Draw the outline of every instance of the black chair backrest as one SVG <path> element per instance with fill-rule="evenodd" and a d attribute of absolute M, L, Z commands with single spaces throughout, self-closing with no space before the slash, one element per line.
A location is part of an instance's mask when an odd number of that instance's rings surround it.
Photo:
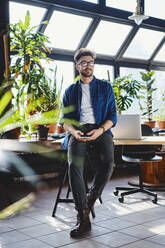
<path fill-rule="evenodd" d="M 141 124 L 142 137 L 143 136 L 153 136 L 153 132 L 151 127 L 145 124 Z"/>

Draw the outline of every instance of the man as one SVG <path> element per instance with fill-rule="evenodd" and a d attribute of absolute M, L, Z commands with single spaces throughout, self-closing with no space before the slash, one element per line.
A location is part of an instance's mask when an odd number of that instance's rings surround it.
<path fill-rule="evenodd" d="M 108 82 L 97 79 L 93 76 L 94 66 L 96 56 L 94 52 L 85 48 L 80 48 L 75 54 L 74 59 L 76 64 L 76 68 L 79 72 L 80 76 L 80 80 L 68 87 L 65 92 L 63 98 L 63 107 L 74 106 L 74 111 L 63 115 L 64 117 L 72 121 L 79 121 L 80 126 L 74 125 L 64 121 L 64 129 L 69 133 L 68 152 L 69 176 L 70 184 L 75 204 L 75 207 L 78 212 L 78 221 L 76 226 L 70 233 L 71 237 L 79 237 L 91 230 L 91 223 L 89 217 L 90 210 L 92 209 L 96 200 L 101 194 L 106 183 L 112 174 L 114 162 L 114 155 L 112 134 L 110 130 L 116 123 L 116 108 L 113 90 L 111 84 Z M 84 164 L 86 152 L 91 144 L 99 160 L 98 165 L 97 172 L 95 176 L 93 184 L 87 197 L 86 190 L 83 177 Z"/>

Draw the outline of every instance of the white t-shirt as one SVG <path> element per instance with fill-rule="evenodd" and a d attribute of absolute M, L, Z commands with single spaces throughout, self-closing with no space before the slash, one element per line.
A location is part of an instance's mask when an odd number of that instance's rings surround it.
<path fill-rule="evenodd" d="M 89 123 L 93 124 L 97 123 L 95 121 L 94 114 L 91 102 L 90 91 L 90 84 L 82 84 L 84 83 L 81 84 L 82 88 L 82 93 L 81 110 L 80 123 L 83 124 Z"/>

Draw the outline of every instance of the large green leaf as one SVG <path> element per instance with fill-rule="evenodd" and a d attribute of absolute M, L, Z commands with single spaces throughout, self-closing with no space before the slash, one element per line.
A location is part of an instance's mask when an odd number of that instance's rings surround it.
<path fill-rule="evenodd" d="M 11 91 L 7 91 L 2 97 L 0 100 L 0 115 L 1 115 L 10 102 L 12 98 L 12 94 Z"/>
<path fill-rule="evenodd" d="M 140 82 L 134 79 L 133 79 L 131 74 L 127 75 L 129 76 L 120 77 L 116 78 L 112 85 L 114 91 L 116 104 L 118 113 L 122 113 L 121 112 L 126 110 L 132 105 L 133 99 L 138 97 L 138 93 L 140 89 Z"/>
<path fill-rule="evenodd" d="M 25 21 L 23 29 L 26 30 L 27 30 L 28 26 L 29 28 L 30 22 L 30 13 L 28 10 L 25 18 Z"/>

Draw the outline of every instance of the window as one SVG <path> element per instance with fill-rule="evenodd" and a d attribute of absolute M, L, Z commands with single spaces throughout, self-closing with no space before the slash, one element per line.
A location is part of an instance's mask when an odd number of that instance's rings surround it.
<path fill-rule="evenodd" d="M 134 58 L 145 59 L 149 59 L 152 53 L 155 49 L 156 47 L 164 36 L 164 34 L 163 32 L 155 31 L 147 29 L 141 28 L 138 32 L 129 46 L 123 56 L 125 57 Z"/>
<path fill-rule="evenodd" d="M 154 60 L 156 61 L 160 61 L 165 62 L 165 43 L 164 46 L 163 46 L 155 57 Z"/>
<path fill-rule="evenodd" d="M 105 65 L 95 64 L 94 73 L 94 74 L 96 77 L 96 78 L 100 79 L 109 80 L 110 77 L 110 82 L 112 82 L 114 77 L 113 76 L 113 67 L 111 66 Z"/>
<path fill-rule="evenodd" d="M 67 49 L 74 50 L 76 49 L 80 41 L 83 34 L 86 30 L 88 26 L 91 21 L 91 18 L 75 15 L 62 12 L 58 11 L 54 11 L 53 15 L 46 29 L 45 34 L 47 36 L 50 38 L 51 46 L 55 48 Z"/>
<path fill-rule="evenodd" d="M 158 89 L 154 92 L 153 93 L 153 109 L 160 109 L 160 108 L 162 105 L 162 99 L 161 101 L 162 94 L 165 90 L 165 83 L 164 85 L 165 79 L 165 72 L 161 71 L 155 71 L 155 73 L 153 77 L 155 80 L 153 87 Z M 132 74 L 133 78 L 140 81 L 142 80 L 141 77 L 140 72 L 146 72 L 145 70 L 141 69 L 130 68 L 126 68 L 122 67 L 120 71 L 121 71 L 121 76 L 126 76 L 124 75 Z M 130 114 L 140 114 L 140 110 L 139 105 L 137 100 L 135 99 L 133 102 L 132 106 L 126 111 L 125 112 L 125 113 Z M 156 116 L 158 112 L 155 112 L 155 118 Z"/>
<path fill-rule="evenodd" d="M 62 96 L 66 88 L 73 83 L 74 79 L 74 66 L 72 62 L 61 61 L 57 61 L 56 59 L 55 63 L 57 66 L 58 73 L 57 74 L 57 83 L 60 82 L 62 77 L 63 77 L 63 84 L 62 88 L 61 95 Z"/>
<path fill-rule="evenodd" d="M 28 2 L 24 0 L 9 0 L 10 8 L 10 22 L 17 23 L 20 19 L 23 20 L 28 9 L 30 11 L 31 21 L 31 26 L 39 25 L 43 17 L 47 10 L 54 11 L 44 33 L 49 38 L 50 42 L 49 47 L 53 47 L 51 57 L 52 58 L 56 59 L 55 55 L 58 54 L 59 64 L 61 59 L 63 61 L 66 53 L 66 61 L 70 60 L 70 56 L 79 46 L 82 43 L 96 51 L 100 64 L 95 64 L 95 77 L 107 79 L 107 70 L 110 70 L 110 80 L 113 81 L 113 68 L 117 63 L 124 68 L 131 66 L 132 61 L 134 63 L 134 67 L 141 67 L 142 64 L 157 69 L 164 67 L 165 57 L 165 44 L 160 50 L 154 58 L 150 61 L 151 56 L 165 35 L 163 28 L 159 29 L 159 23 L 162 25 L 162 21 L 158 22 L 151 18 L 152 24 L 148 23 L 146 27 L 139 26 L 139 30 L 129 44 L 129 36 L 136 27 L 133 22 L 122 21 L 126 10 L 129 11 L 131 15 L 135 11 L 137 4 L 137 0 L 79 0 L 80 5 L 87 6 L 83 10 L 75 8 L 71 10 L 67 5 L 63 6 L 63 1 L 59 1 L 58 5 L 52 5 L 48 0 L 46 4 L 44 0 L 34 0 L 30 2 L 35 2 L 35 6 L 28 4 L 23 4 Z M 165 0 L 144 0 L 145 14 L 151 17 L 164 18 L 164 14 Z M 70 69 L 72 75 L 68 81 L 64 84 L 66 88 L 74 78 L 73 62 L 65 62 L 66 67 Z M 100 21 L 97 27 L 91 25 L 91 31 L 89 29 L 94 17 L 100 17 Z M 115 8 L 113 11 L 117 10 L 118 16 L 112 20 L 111 17 L 111 12 L 109 7 Z M 104 4 L 108 7 L 98 9 L 99 4 Z M 121 52 L 116 61 L 116 55 L 119 51 Z M 92 7 L 88 13 L 88 6 Z M 46 6 L 45 8 L 39 6 Z M 131 67 L 129 70 L 132 71 Z M 61 62 L 65 68 L 64 64 Z"/>
<path fill-rule="evenodd" d="M 115 55 L 122 43 L 128 34 L 132 27 L 126 25 L 116 24 L 118 23 L 113 23 L 106 21 L 101 21 L 94 34 L 92 37 L 91 41 L 89 42 L 88 47 L 89 47 L 96 51 L 96 53 L 100 53 L 108 55 Z"/>
<path fill-rule="evenodd" d="M 57 72 L 56 76 L 57 84 L 57 89 L 60 89 L 62 80 L 63 80 L 61 95 L 61 97 L 62 97 L 65 90 L 69 85 L 73 83 L 74 79 L 74 75 L 73 64 L 72 62 L 61 61 L 57 60 L 52 60 L 48 62 L 42 61 L 42 65 L 45 69 L 48 77 L 52 79 L 53 82 L 54 78 L 54 71 L 56 67 L 57 65 Z M 53 70 L 53 71 L 50 71 L 50 69 Z"/>
<path fill-rule="evenodd" d="M 145 0 L 145 13 L 146 15 L 162 19 L 165 19 L 165 12 L 164 14 L 165 6 L 165 1 L 163 0 Z"/>
<path fill-rule="evenodd" d="M 126 76 L 130 74 L 132 74 L 132 78 L 137 80 L 140 81 L 141 79 L 140 71 L 146 72 L 144 71 L 146 70 L 131 68 L 121 67 L 120 69 L 120 73 L 121 77 Z M 130 108 L 126 111 L 125 111 L 122 113 L 129 114 L 140 114 L 140 110 L 139 105 L 137 99 L 135 99 L 132 104 Z"/>
<path fill-rule="evenodd" d="M 110 7 L 116 8 L 128 11 L 134 12 L 137 4 L 136 5 L 136 0 L 106 0 L 106 5 Z"/>
<path fill-rule="evenodd" d="M 162 95 L 164 91 L 165 93 L 165 72 L 163 71 L 155 71 L 154 77 L 155 79 L 154 87 L 158 88 L 157 89 L 154 97 L 153 105 L 154 103 L 154 108 L 157 109 L 161 110 L 162 107 L 164 107 L 164 103 L 162 103 Z M 158 111 L 154 114 L 156 115 L 160 112 Z"/>
<path fill-rule="evenodd" d="M 31 28 L 33 26 L 39 25 L 41 21 L 45 11 L 47 10 L 44 8 L 37 7 L 24 4 L 17 3 L 13 2 L 9 2 L 10 21 L 10 23 L 15 24 L 19 22 L 19 20 L 20 20 L 24 21 L 26 14 L 26 13 L 29 9 L 31 20 L 30 24 Z"/>
<path fill-rule="evenodd" d="M 99 0 L 82 0 L 85 1 L 93 3 L 96 3 L 97 5 L 98 1 Z"/>

